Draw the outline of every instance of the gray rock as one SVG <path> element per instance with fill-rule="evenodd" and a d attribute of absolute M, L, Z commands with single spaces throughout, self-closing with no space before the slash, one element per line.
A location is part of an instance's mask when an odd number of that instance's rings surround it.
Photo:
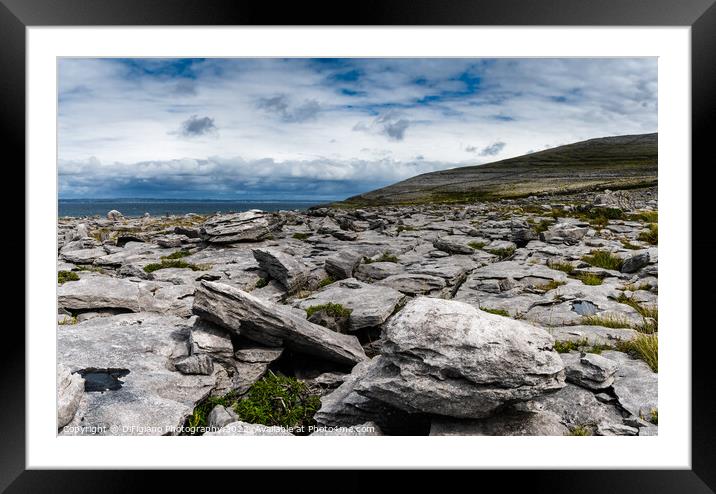
<path fill-rule="evenodd" d="M 292 256 L 276 249 L 261 248 L 259 249 L 252 249 L 252 253 L 261 268 L 272 278 L 279 282 L 287 291 L 290 294 L 294 293 L 307 284 L 309 271 L 306 265 L 298 261 Z"/>
<path fill-rule="evenodd" d="M 62 250 L 60 257 L 70 263 L 81 264 L 91 264 L 96 260 L 107 255 L 106 251 L 100 247 L 95 247 L 95 248 L 67 250 Z"/>
<path fill-rule="evenodd" d="M 568 383 L 564 388 L 554 393 L 542 396 L 534 400 L 534 405 L 538 408 L 556 413 L 560 418 L 561 422 L 570 428 L 581 426 L 595 426 L 599 424 L 622 424 L 622 416 L 615 406 L 599 402 L 592 392 L 581 387 Z"/>
<path fill-rule="evenodd" d="M 592 390 L 600 390 L 610 387 L 614 381 L 614 375 L 617 369 L 617 365 L 612 361 L 599 355 L 588 353 L 581 355 L 575 352 L 564 354 L 560 355 L 565 364 L 566 376 L 567 381 Z"/>
<path fill-rule="evenodd" d="M 382 355 L 373 359 L 365 374 L 355 388 L 358 393 L 409 412 L 422 412 L 461 418 L 485 418 L 506 404 L 529 400 L 543 394 L 555 391 L 564 386 L 564 368 L 558 354 L 552 350 L 552 339 L 545 331 L 522 322 L 484 312 L 466 303 L 422 297 L 412 301 L 387 323 L 383 337 Z"/>
<path fill-rule="evenodd" d="M 359 264 L 358 268 L 355 271 L 355 277 L 362 281 L 370 282 L 378 280 L 382 280 L 390 276 L 402 273 L 404 269 L 401 265 L 391 262 L 373 262 L 375 263 L 363 264 Z"/>
<path fill-rule="evenodd" d="M 309 322 L 297 315 L 290 309 L 256 298 L 250 294 L 222 283 L 202 281 L 195 294 L 193 311 L 205 319 L 236 332 L 249 339 L 268 346 L 285 346 L 297 351 L 313 355 L 342 364 L 352 365 L 367 358 L 357 339 L 352 336 L 339 334 Z"/>
<path fill-rule="evenodd" d="M 621 272 L 626 273 L 633 273 L 637 271 L 648 264 L 650 260 L 650 256 L 648 251 L 644 251 L 629 256 L 625 258 L 622 265 Z"/>
<path fill-rule="evenodd" d="M 292 436 L 292 434 L 282 427 L 278 426 L 268 426 L 257 424 L 252 424 L 240 421 L 236 421 L 227 424 L 217 431 L 212 431 L 204 433 L 204 436 Z"/>
<path fill-rule="evenodd" d="M 219 429 L 233 422 L 238 421 L 238 417 L 232 410 L 228 409 L 221 405 L 217 405 L 212 409 L 207 418 L 207 426 L 213 429 Z"/>
<path fill-rule="evenodd" d="M 639 435 L 639 429 L 637 428 L 622 424 L 610 423 L 599 423 L 596 428 L 596 435 L 601 436 L 632 436 Z"/>
<path fill-rule="evenodd" d="M 546 411 L 526 412 L 518 412 L 512 411 L 484 419 L 466 419 L 434 418 L 431 423 L 430 436 L 565 436 L 570 430 L 562 424 L 559 416 L 555 413 Z"/>
<path fill-rule="evenodd" d="M 576 245 L 585 236 L 589 229 L 587 225 L 582 223 L 566 222 L 561 222 L 551 226 L 547 231 L 540 233 L 540 239 L 545 242 L 553 244 L 559 244 Z"/>
<path fill-rule="evenodd" d="M 182 358 L 174 363 L 176 369 L 183 374 L 190 374 L 211 375 L 214 370 L 213 361 L 208 355 L 202 354 L 198 354 Z"/>
<path fill-rule="evenodd" d="M 99 318 L 62 328 L 57 334 L 57 350 L 58 362 L 65 365 L 72 372 L 91 369 L 102 371 L 112 370 L 129 371 L 121 379 L 121 387 L 100 392 L 85 392 L 74 419 L 63 429 L 62 434 L 85 435 L 89 434 L 110 435 L 153 435 L 174 434 L 192 412 L 197 403 L 207 396 L 215 385 L 215 376 L 185 375 L 173 370 L 172 362 L 187 354 L 189 329 L 181 318 L 150 313 L 138 313 Z"/>
<path fill-rule="evenodd" d="M 123 219 L 124 217 L 122 213 L 116 210 L 110 210 L 106 215 L 107 219 L 113 221 L 117 221 Z"/>
<path fill-rule="evenodd" d="M 257 210 L 250 210 L 240 213 L 217 215 L 204 222 L 200 229 L 201 238 L 210 243 L 229 243 L 262 240 L 281 227 L 272 214 Z"/>
<path fill-rule="evenodd" d="M 615 362 L 618 366 L 613 385 L 613 390 L 621 407 L 635 416 L 647 419 L 651 416 L 651 412 L 658 409 L 658 377 L 645 362 L 635 359 L 624 353 L 613 351 L 604 351 L 602 356 Z"/>
<path fill-rule="evenodd" d="M 450 254 L 471 254 L 476 250 L 466 244 L 474 239 L 467 237 L 459 237 L 445 236 L 433 240 L 433 246 L 437 249 Z"/>
<path fill-rule="evenodd" d="M 362 256 L 361 254 L 350 250 L 342 250 L 326 258 L 324 268 L 327 273 L 334 279 L 339 280 L 353 277 L 353 272 L 361 262 Z"/>
<path fill-rule="evenodd" d="M 94 275 L 85 277 L 77 281 L 67 282 L 57 288 L 58 306 L 71 310 L 119 308 L 137 312 L 151 308 L 153 301 L 152 293 L 139 283 L 119 278 L 114 278 L 107 276 Z"/>
<path fill-rule="evenodd" d="M 439 291 L 446 287 L 445 279 L 434 276 L 422 274 L 396 274 L 388 277 L 377 282 L 376 285 L 389 287 L 407 295 L 427 294 L 431 292 Z"/>
<path fill-rule="evenodd" d="M 57 367 L 57 425 L 59 430 L 66 425 L 73 419 L 78 408 L 84 392 L 84 379 L 78 374 L 72 374 L 66 366 L 60 363 Z"/>
<path fill-rule="evenodd" d="M 362 328 L 378 326 L 385 322 L 395 309 L 405 298 L 402 293 L 387 287 L 366 284 L 354 279 L 347 279 L 333 283 L 322 290 L 300 301 L 297 305 L 302 309 L 306 309 L 312 306 L 334 303 L 339 304 L 352 311 L 348 319 L 349 331 L 356 331 Z"/>

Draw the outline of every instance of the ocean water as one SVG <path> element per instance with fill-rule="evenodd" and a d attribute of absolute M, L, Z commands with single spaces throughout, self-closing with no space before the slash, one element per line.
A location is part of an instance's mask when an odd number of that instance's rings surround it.
<path fill-rule="evenodd" d="M 275 201 L 247 200 L 241 201 L 231 200 L 174 200 L 130 199 L 60 199 L 58 203 L 58 213 L 60 217 L 68 216 L 81 217 L 99 215 L 104 217 L 107 212 L 114 209 L 129 217 L 143 216 L 147 211 L 151 216 L 180 215 L 189 213 L 208 214 L 219 212 L 238 212 L 253 209 L 260 209 L 266 211 L 289 210 L 304 210 L 321 203 L 314 201 Z"/>

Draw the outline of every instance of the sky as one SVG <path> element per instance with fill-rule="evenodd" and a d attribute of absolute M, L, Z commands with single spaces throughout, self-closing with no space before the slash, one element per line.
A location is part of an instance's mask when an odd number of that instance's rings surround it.
<path fill-rule="evenodd" d="M 657 131 L 657 58 L 571 59 L 458 59 L 454 58 L 344 59 L 155 59 L 64 59 L 58 61 L 58 165 L 60 198 L 138 198 L 336 200 L 371 190 L 426 172 L 492 162 L 590 138 Z"/>

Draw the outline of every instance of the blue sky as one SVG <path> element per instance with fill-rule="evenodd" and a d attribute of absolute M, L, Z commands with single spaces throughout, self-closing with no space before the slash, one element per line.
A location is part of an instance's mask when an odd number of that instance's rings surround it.
<path fill-rule="evenodd" d="M 405 59 L 60 59 L 59 64 L 58 162 L 60 198 L 114 198 L 118 197 L 321 200 L 340 199 L 430 171 L 486 163 L 589 138 L 657 131 L 657 59 Z"/>

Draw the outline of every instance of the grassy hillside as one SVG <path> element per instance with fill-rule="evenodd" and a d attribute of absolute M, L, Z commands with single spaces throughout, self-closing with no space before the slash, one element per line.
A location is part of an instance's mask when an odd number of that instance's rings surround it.
<path fill-rule="evenodd" d="M 367 206 L 433 203 L 457 203 L 521 197 L 538 194 L 566 193 L 591 190 L 639 188 L 657 184 L 657 133 L 649 134 L 620 136 L 592 139 L 483 165 L 463 167 L 420 175 L 386 187 L 350 198 L 333 206 L 342 207 L 363 207 Z"/>

